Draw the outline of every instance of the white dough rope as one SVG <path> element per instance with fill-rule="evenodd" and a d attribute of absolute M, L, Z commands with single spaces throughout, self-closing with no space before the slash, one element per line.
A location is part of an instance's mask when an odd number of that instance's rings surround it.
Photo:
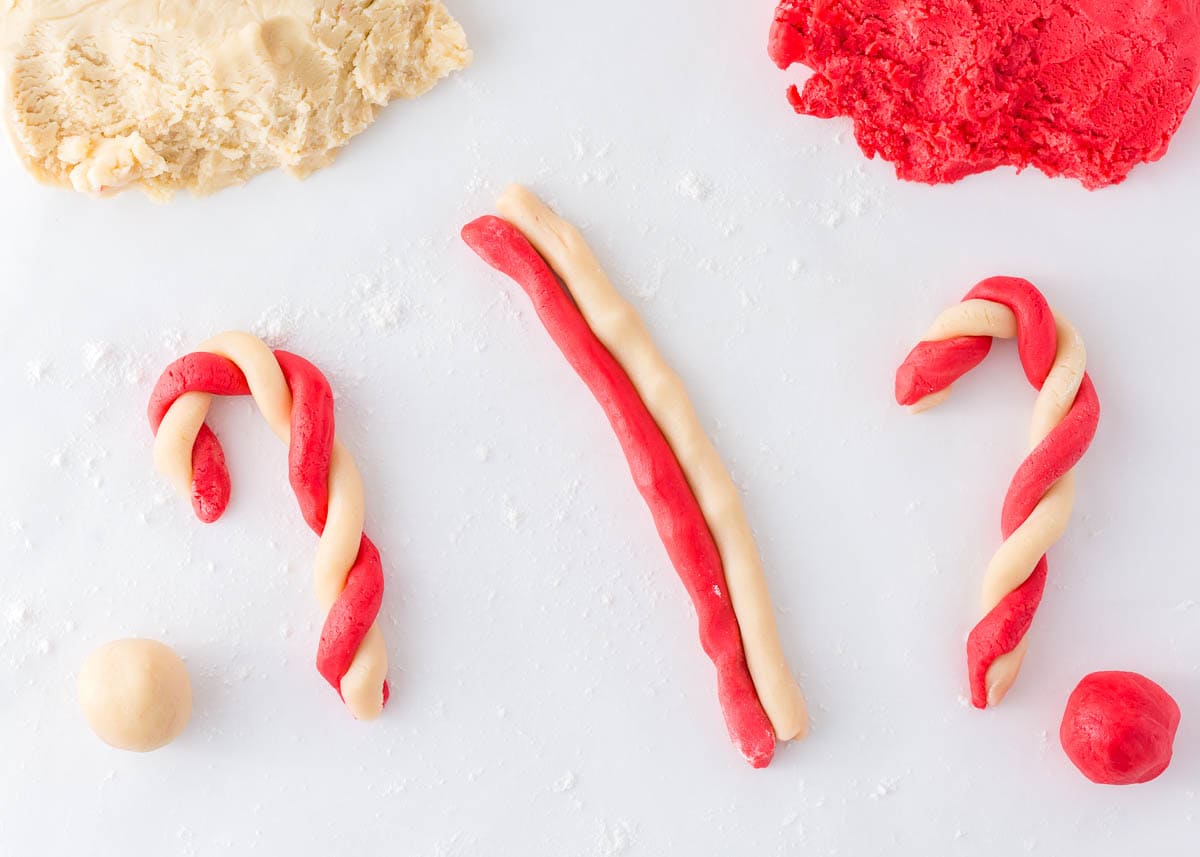
<path fill-rule="evenodd" d="M 559 217 L 527 189 L 514 184 L 501 197 L 496 205 L 501 215 L 519 229 L 560 278 L 599 340 L 624 369 L 671 447 L 695 495 L 720 553 L 732 605 L 740 628 L 747 664 L 762 706 L 779 740 L 803 739 L 809 726 L 804 696 L 786 664 L 761 560 L 735 484 L 701 425 L 681 380 L 664 360 L 639 316 L 615 289 L 578 230 Z"/>

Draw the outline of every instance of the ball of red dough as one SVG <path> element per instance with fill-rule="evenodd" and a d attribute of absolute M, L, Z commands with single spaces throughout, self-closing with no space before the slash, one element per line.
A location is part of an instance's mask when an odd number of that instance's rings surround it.
<path fill-rule="evenodd" d="M 1084 677 L 1069 697 L 1060 730 L 1061 743 L 1068 757 L 1086 777 L 1096 783 L 1122 785 L 1147 782 L 1160 775 L 1170 763 L 1174 738 L 1180 719 L 1180 710 L 1173 698 L 1158 684 L 1136 673 L 1116 671 L 1095 672 Z"/>

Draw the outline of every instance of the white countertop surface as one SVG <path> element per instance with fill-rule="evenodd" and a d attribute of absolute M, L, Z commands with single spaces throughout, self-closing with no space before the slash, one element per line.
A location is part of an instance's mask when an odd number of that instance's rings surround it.
<path fill-rule="evenodd" d="M 453 1 L 476 52 L 475 65 L 416 102 L 396 104 L 329 169 L 301 184 L 274 174 L 214 197 L 157 206 L 131 194 L 105 203 L 35 185 L 6 151 L 0 159 L 0 494 L 0 853 L 5 855 L 644 855 L 1191 855 L 1200 830 L 1200 577 L 1196 570 L 1196 348 L 1200 110 L 1189 116 L 1166 158 L 1101 193 L 1007 169 L 939 189 L 897 183 L 888 164 L 863 160 L 845 122 L 794 117 L 764 48 L 772 3 Z M 456 236 L 512 180 L 525 181 L 581 226 L 685 380 L 744 494 L 767 564 L 785 642 L 813 708 L 813 734 L 756 773 L 729 746 L 691 611 L 601 412 L 549 342 L 520 291 L 478 261 Z M 339 430 L 365 473 L 369 532 L 383 551 L 388 587 L 381 617 L 392 661 L 393 703 L 377 723 L 355 724 L 311 666 L 321 620 L 309 584 L 315 538 L 304 529 L 285 479 L 285 453 L 246 400 L 217 408 L 214 424 L 228 451 L 236 494 L 225 519 L 205 527 L 152 469 L 145 401 L 160 369 L 213 332 L 250 327 L 325 368 L 338 396 Z M 1005 344 L 936 412 L 913 418 L 892 401 L 893 371 L 935 315 L 985 275 L 1027 275 L 1082 331 L 1104 411 L 1095 444 L 1079 468 L 1076 517 L 1050 557 L 1050 580 L 1020 682 L 1003 706 L 981 714 L 967 706 L 963 650 L 1009 477 L 1022 456 L 1033 394 Z M 1088 784 L 1061 753 L 1056 734 L 1067 694 L 1087 671 L 1137 669 L 1167 686 L 1184 709 L 1174 765 L 1155 783 L 1121 790 Z M 173 746 L 145 757 L 109 750 L 90 734 L 75 704 L 74 673 L 93 646 L 124 635 L 160 638 L 187 659 L 196 693 L 193 724 Z"/>

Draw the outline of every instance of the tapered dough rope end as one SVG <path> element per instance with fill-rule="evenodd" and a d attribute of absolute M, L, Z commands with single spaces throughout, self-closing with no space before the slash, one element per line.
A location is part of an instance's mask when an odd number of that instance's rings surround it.
<path fill-rule="evenodd" d="M 895 397 L 898 404 L 909 407 L 913 413 L 921 413 L 948 399 L 953 382 L 979 364 L 987 355 L 991 346 L 991 337 L 963 336 L 943 341 L 923 341 L 913 349 L 897 371 L 895 379 Z M 935 351 L 939 359 L 931 359 Z"/>
<path fill-rule="evenodd" d="M 514 258 L 510 248 L 513 226 L 508 221 L 493 215 L 484 215 L 464 225 L 460 231 L 461 238 L 485 263 L 501 272 L 516 277 L 511 273 Z"/>
<path fill-rule="evenodd" d="M 499 196 L 496 203 L 497 210 L 503 218 L 517 226 L 537 248 L 538 243 L 528 234 L 530 230 L 522 228 L 521 221 L 532 215 L 551 212 L 550 208 L 535 194 L 526 187 L 518 183 L 511 183 Z M 544 224 L 544 218 L 536 218 Z M 556 216 L 553 220 L 559 220 Z"/>
<path fill-rule="evenodd" d="M 936 393 L 932 393 L 919 399 L 908 406 L 909 413 L 913 415 L 917 415 L 934 408 L 946 401 L 950 397 L 951 387 Z"/>
<path fill-rule="evenodd" d="M 809 734 L 810 724 L 806 701 L 800 685 L 792 678 L 775 691 L 775 715 L 771 720 L 779 741 L 791 742 L 804 740 Z M 791 678 L 790 669 L 787 676 Z M 782 668 L 788 669 L 785 663 Z"/>
<path fill-rule="evenodd" d="M 222 516 L 231 499 L 231 481 L 222 448 L 211 436 L 211 432 L 206 432 L 207 436 L 202 439 L 198 435 L 197 446 L 209 450 L 199 454 L 193 453 L 193 469 L 191 499 L 194 511 L 198 519 L 204 523 L 214 523 Z"/>
<path fill-rule="evenodd" d="M 358 650 L 364 655 L 355 657 L 338 682 L 337 689 L 348 710 L 357 721 L 370 721 L 376 719 L 381 715 L 390 697 L 390 687 L 386 678 L 388 666 L 382 635 L 377 626 L 371 625 Z M 323 632 L 323 644 L 326 637 Z M 320 658 L 317 666 L 320 670 Z"/>
<path fill-rule="evenodd" d="M 986 707 L 997 706 L 1005 697 L 1014 684 L 1021 668 L 1028 645 L 1027 638 L 1023 638 L 1015 649 L 996 658 L 988 668 L 986 672 Z"/>

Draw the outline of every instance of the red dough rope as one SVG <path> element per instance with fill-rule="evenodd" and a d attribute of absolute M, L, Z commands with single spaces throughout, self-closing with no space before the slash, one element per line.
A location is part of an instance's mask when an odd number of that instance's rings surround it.
<path fill-rule="evenodd" d="M 517 228 L 501 218 L 486 216 L 467 225 L 461 234 L 468 245 L 488 264 L 515 280 L 528 294 L 539 317 L 552 339 L 605 411 L 626 456 L 634 481 L 649 507 L 662 540 L 698 614 L 701 645 L 716 667 L 719 696 L 728 730 L 736 747 L 754 767 L 766 767 L 773 755 L 777 737 L 759 701 L 742 648 L 738 623 L 726 593 L 721 558 L 697 501 L 669 444 L 622 367 L 600 342 L 545 261 Z"/>
<path fill-rule="evenodd" d="M 155 437 L 155 464 L 191 495 L 197 517 L 206 523 L 218 520 L 229 502 L 230 480 L 220 442 L 204 422 L 212 396 L 252 395 L 275 432 L 289 445 L 289 479 L 307 525 L 321 537 L 317 553 L 317 596 L 327 610 L 316 660 L 318 671 L 338 691 L 355 717 L 368 720 L 379 713 L 388 697 L 386 649 L 374 623 L 380 608 L 384 582 L 379 552 L 362 531 L 363 506 L 361 480 L 352 459 L 334 435 L 333 395 L 323 374 L 307 360 L 285 351 L 272 352 L 259 340 L 245 333 L 226 333 L 204 344 L 201 350 L 182 357 L 166 369 L 155 386 L 147 411 Z"/>
<path fill-rule="evenodd" d="M 1021 362 L 1029 382 L 1040 392 L 1035 404 L 1031 440 L 1032 451 L 1017 470 L 1004 501 L 1001 525 L 1005 541 L 990 563 L 984 586 L 984 617 L 969 634 L 967 650 L 972 702 L 979 709 L 1000 702 L 1016 677 L 1027 646 L 1026 635 L 1043 594 L 1047 570 L 1046 551 L 1064 532 L 1073 502 L 1073 469 L 1093 440 L 1099 417 L 1099 404 L 1093 384 L 1084 370 L 1086 358 L 1081 338 L 1066 319 L 1053 313 L 1039 290 L 1023 279 L 999 277 L 985 280 L 969 292 L 962 303 L 942 314 L 927 337 L 908 356 L 896 374 L 896 400 L 917 410 L 933 406 L 946 396 L 952 383 L 986 358 L 993 338 L 1017 338 Z"/>

